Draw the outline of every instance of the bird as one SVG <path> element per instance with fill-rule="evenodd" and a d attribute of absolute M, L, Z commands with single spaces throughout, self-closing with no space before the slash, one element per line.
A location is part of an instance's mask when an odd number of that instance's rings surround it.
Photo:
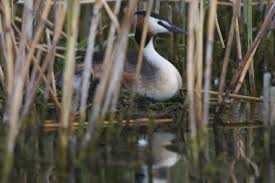
<path fill-rule="evenodd" d="M 174 25 L 166 18 L 162 17 L 158 14 L 152 12 L 149 17 L 148 22 L 148 31 L 146 36 L 144 49 L 143 56 L 143 61 L 141 67 L 140 76 L 136 82 L 136 71 L 138 54 L 138 50 L 128 50 L 125 62 L 123 77 L 127 83 L 135 83 L 135 92 L 155 100 L 160 101 L 168 100 L 176 94 L 182 86 L 182 78 L 179 72 L 175 66 L 169 61 L 159 54 L 154 47 L 154 43 L 158 35 L 166 33 L 176 33 L 184 35 L 188 35 L 185 31 Z M 134 13 L 137 17 L 137 22 L 135 32 L 135 41 L 139 46 L 141 42 L 143 28 L 145 23 L 146 11 L 138 11 Z M 100 81 L 100 76 L 103 69 L 102 67 L 102 63 L 104 56 L 104 52 L 95 52 L 93 56 L 94 63 L 93 68 L 94 78 L 99 79 Z M 73 84 L 79 89 L 79 83 L 80 79 L 77 77 L 73 80 L 78 82 Z M 84 68 L 84 65 L 79 63 L 77 71 L 78 72 Z"/>

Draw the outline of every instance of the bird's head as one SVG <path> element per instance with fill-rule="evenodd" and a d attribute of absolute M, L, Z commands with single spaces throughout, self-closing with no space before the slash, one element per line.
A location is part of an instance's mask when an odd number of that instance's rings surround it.
<path fill-rule="evenodd" d="M 160 16 L 160 15 L 153 13 L 151 13 L 150 17 L 149 15 L 148 26 L 148 33 L 151 34 L 155 35 L 163 33 L 169 33 L 169 32 L 173 33 L 177 33 L 185 35 L 187 34 L 185 31 L 174 25 L 167 19 Z M 142 30 L 145 22 L 146 11 L 138 11 L 134 14 L 138 16 L 137 28 L 141 30 Z"/>

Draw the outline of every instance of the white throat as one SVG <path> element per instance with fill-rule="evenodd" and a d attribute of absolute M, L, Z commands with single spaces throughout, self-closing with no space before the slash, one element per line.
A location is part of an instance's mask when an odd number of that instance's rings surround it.
<path fill-rule="evenodd" d="M 165 100 L 170 98 L 175 95 L 182 85 L 182 79 L 178 71 L 173 64 L 172 64 L 166 59 L 159 54 L 155 49 L 153 43 L 153 38 L 151 38 L 151 39 L 144 49 L 144 55 L 145 59 L 144 62 L 148 62 L 149 63 L 154 67 L 156 67 L 159 71 L 159 75 L 157 79 L 149 86 L 144 86 L 140 85 L 138 91 L 138 93 L 145 95 L 151 98 L 153 98 L 157 100 Z"/>

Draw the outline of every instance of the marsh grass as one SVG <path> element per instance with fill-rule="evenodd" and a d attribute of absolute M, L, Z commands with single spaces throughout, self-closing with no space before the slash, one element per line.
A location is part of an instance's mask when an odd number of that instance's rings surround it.
<path fill-rule="evenodd" d="M 192 169 L 198 172 L 198 177 L 212 171 L 200 169 L 205 161 L 207 165 L 217 161 L 209 151 L 208 144 L 211 135 L 208 128 L 211 111 L 215 113 L 215 126 L 224 113 L 233 108 L 236 100 L 263 102 L 267 111 L 271 110 L 270 95 L 272 79 L 264 82 L 256 80 L 266 71 L 274 73 L 274 51 L 275 33 L 271 26 L 274 22 L 275 4 L 271 0 L 258 2 L 250 0 L 221 1 L 217 0 L 205 1 L 201 0 L 185 1 L 153 0 L 147 2 L 133 0 L 129 1 L 77 0 L 60 1 L 56 0 L 39 1 L 27 0 L 18 2 L 2 0 L 0 6 L 0 106 L 1 137 L 0 141 L 1 163 L 0 167 L 2 182 L 9 182 L 14 165 L 14 157 L 17 144 L 24 144 L 25 135 L 36 134 L 31 138 L 40 138 L 39 128 L 43 128 L 44 122 L 49 118 L 59 121 L 57 125 L 60 149 L 58 167 L 67 172 L 67 165 L 75 164 L 70 161 L 82 161 L 87 147 L 99 134 L 96 128 L 105 121 L 130 121 L 134 118 L 147 117 L 149 127 L 164 116 L 176 120 L 182 137 L 190 138 L 190 150 L 188 156 L 193 165 Z M 147 10 L 147 18 L 151 11 L 165 15 L 170 21 L 188 31 L 188 36 L 168 35 L 157 39 L 157 49 L 175 65 L 182 74 L 184 88 L 182 94 L 166 102 L 156 102 L 142 96 L 137 96 L 130 90 L 124 89 L 121 81 L 125 57 L 128 48 L 138 48 L 133 38 L 135 19 L 133 14 L 135 10 Z M 257 167 L 245 152 L 239 129 L 228 135 L 234 137 L 235 157 L 230 171 L 231 180 L 237 180 L 234 169 L 236 161 L 243 160 L 253 168 L 255 177 L 260 176 Z M 93 83 L 93 53 L 100 50 L 105 50 L 102 75 L 98 86 L 90 87 Z M 84 61 L 84 70 L 81 74 L 82 82 L 77 93 L 72 89 L 76 62 Z M 222 149 L 225 135 L 216 125 L 214 131 L 216 154 L 221 158 L 220 147 Z M 136 76 L 138 79 L 142 61 L 143 47 L 148 27 L 145 23 L 140 49 Z M 84 122 L 80 134 L 73 131 L 75 121 Z M 117 130 L 118 136 L 125 133 L 128 125 L 119 128 L 113 127 L 113 131 Z M 269 111 L 263 120 L 266 126 L 272 126 L 270 117 Z M 270 131 L 265 134 L 266 139 L 265 143 L 269 144 L 272 133 Z M 211 86 L 216 76 L 220 78 L 217 86 Z M 82 146 L 73 151 L 76 158 L 72 160 L 71 148 Z M 258 98 L 264 86 L 264 99 Z M 63 80 L 62 87 L 55 87 Z M 220 88 L 218 92 L 211 90 L 216 87 Z M 187 171 L 186 178 L 193 171 Z M 191 133 L 186 134 L 187 126 Z M 205 180 L 212 180 L 206 176 Z M 272 76 L 267 74 L 264 78 Z M 65 181 L 61 176 L 60 181 Z"/>

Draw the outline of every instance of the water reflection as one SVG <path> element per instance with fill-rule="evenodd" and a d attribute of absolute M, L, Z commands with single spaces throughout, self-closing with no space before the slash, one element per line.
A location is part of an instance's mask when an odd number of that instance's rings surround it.
<path fill-rule="evenodd" d="M 147 183 L 151 182 L 156 183 L 166 183 L 168 182 L 169 172 L 169 168 L 170 168 L 176 164 L 179 160 L 180 159 L 180 155 L 176 152 L 172 151 L 168 149 L 169 146 L 173 146 L 173 141 L 175 137 L 175 135 L 171 133 L 165 132 L 156 132 L 152 135 L 151 144 L 151 161 L 149 161 L 149 163 L 144 162 L 144 163 L 141 168 L 142 172 L 137 172 L 136 175 L 136 183 Z M 150 182 L 149 172 L 151 167 L 152 173 L 152 178 Z M 143 141 L 139 141 L 139 143 L 142 142 L 142 145 L 146 144 L 147 146 L 151 143 L 144 143 Z"/>
<path fill-rule="evenodd" d="M 57 152 L 57 137 L 56 133 L 48 133 L 44 134 L 27 132 L 20 139 L 17 144 L 15 154 L 15 161 L 10 182 L 57 182 L 84 183 L 88 182 L 105 183 L 165 183 L 200 182 L 251 182 L 252 178 L 256 182 L 271 182 L 268 180 L 274 180 L 275 142 L 274 128 L 269 129 L 261 128 L 220 128 L 218 136 L 214 136 L 211 128 L 209 132 L 208 160 L 204 158 L 198 158 L 198 164 L 194 161 L 192 152 L 190 147 L 192 143 L 187 137 L 183 143 L 175 131 L 161 132 L 148 133 L 141 143 L 137 143 L 140 138 L 140 133 L 134 130 L 126 132 L 125 136 L 120 134 L 116 135 L 107 130 L 101 135 L 94 139 L 94 143 L 90 144 L 88 148 L 83 151 L 85 154 L 80 158 L 79 144 L 76 138 L 71 138 L 68 153 L 68 162 L 66 172 L 60 172 L 56 163 L 60 158 Z M 222 139 L 218 154 L 214 142 L 215 138 Z M 265 138 L 269 132 L 272 132 L 270 136 L 270 143 Z M 184 151 L 181 150 L 180 146 L 184 146 Z M 64 181 L 60 181 L 60 177 L 64 178 Z"/>

